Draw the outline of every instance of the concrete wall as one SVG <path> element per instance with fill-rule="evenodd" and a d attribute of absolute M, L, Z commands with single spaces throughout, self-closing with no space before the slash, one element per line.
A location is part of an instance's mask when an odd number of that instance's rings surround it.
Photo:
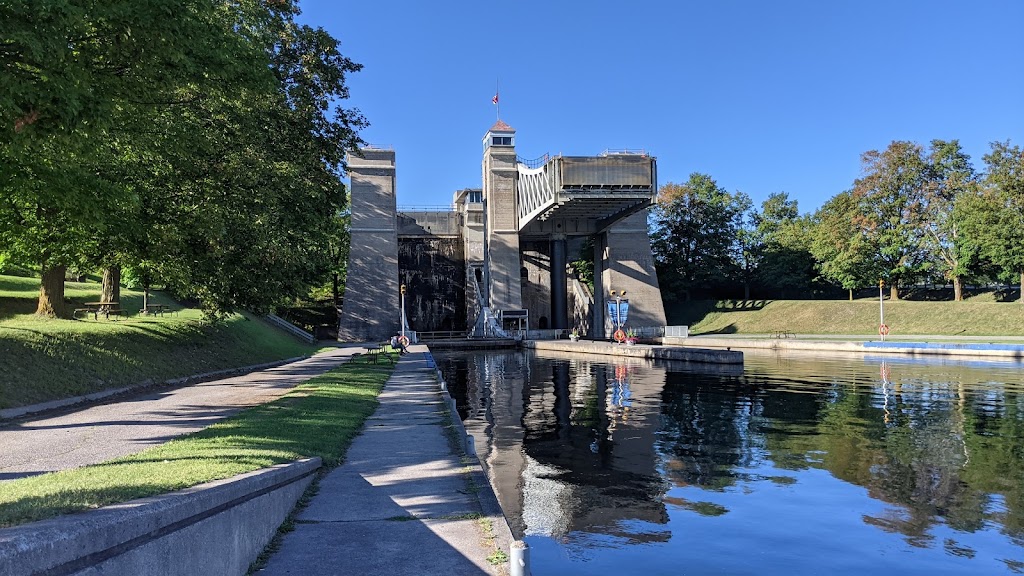
<path fill-rule="evenodd" d="M 485 250 L 489 269 L 488 288 L 490 308 L 497 310 L 523 309 L 520 276 L 520 253 L 516 203 L 518 170 L 514 146 L 492 146 L 485 149 L 483 161 L 483 192 L 486 208 L 485 228 L 486 232 Z"/>
<path fill-rule="evenodd" d="M 604 253 L 600 288 L 595 277 L 595 303 L 608 297 L 610 290 L 625 291 L 630 304 L 626 326 L 645 327 L 666 325 L 666 318 L 647 231 L 647 209 L 622 220 L 610 228 L 604 236 L 605 240 Z M 611 334 L 611 320 L 604 318 L 605 335 Z"/>
<path fill-rule="evenodd" d="M 553 323 L 551 304 L 550 251 L 550 242 L 546 240 L 521 240 L 522 260 L 522 268 L 526 268 L 526 276 L 521 278 L 523 307 L 529 310 L 529 329 L 541 329 L 541 318 L 545 320 L 544 328 L 551 328 Z"/>
<path fill-rule="evenodd" d="M 411 329 L 419 332 L 432 331 L 461 331 L 466 329 L 467 320 L 466 315 L 467 281 L 462 239 L 458 237 L 403 237 L 399 242 L 399 265 L 402 283 L 407 286 L 406 303 L 406 315 Z"/>
<path fill-rule="evenodd" d="M 269 468 L 165 495 L 143 499 L 11 528 L 0 530 L 0 574 L 69 574 L 115 576 L 162 575 L 171 576 L 216 576 L 244 574 L 276 532 L 310 482 L 321 463 L 319 458 Z"/>
<path fill-rule="evenodd" d="M 351 179 L 351 244 L 345 293 L 339 323 L 339 340 L 352 342 L 382 340 L 399 331 L 399 285 L 397 228 L 395 189 L 395 152 L 390 150 L 364 149 L 361 157 L 352 154 L 348 159 L 348 169 Z"/>

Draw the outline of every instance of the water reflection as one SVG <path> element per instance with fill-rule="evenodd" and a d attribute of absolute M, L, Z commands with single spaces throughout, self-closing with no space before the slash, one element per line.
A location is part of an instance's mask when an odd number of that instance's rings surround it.
<path fill-rule="evenodd" d="M 829 573 L 859 573 L 885 566 L 908 573 L 1024 573 L 1024 404 L 1018 363 L 907 362 L 853 357 L 829 358 L 747 354 L 746 371 L 701 365 L 656 365 L 629 359 L 595 363 L 594 358 L 492 352 L 485 354 L 436 355 L 470 432 L 476 435 L 480 453 L 514 531 L 530 540 L 541 573 L 680 573 L 767 573 L 822 572 L 825 558 Z"/>

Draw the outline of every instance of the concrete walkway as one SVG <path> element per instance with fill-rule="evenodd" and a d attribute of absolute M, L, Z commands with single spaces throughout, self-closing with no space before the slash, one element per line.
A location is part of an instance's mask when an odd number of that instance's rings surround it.
<path fill-rule="evenodd" d="M 287 534 L 260 574 L 324 575 L 347 574 L 445 575 L 500 574 L 508 564 L 491 565 L 487 559 L 497 548 L 507 553 L 511 535 L 504 517 L 488 509 L 487 499 L 494 497 L 484 478 L 482 486 L 471 480 L 479 466 L 475 459 L 466 460 L 452 432 L 461 428 L 452 426 L 433 368 L 424 355 L 426 346 L 411 346 L 409 355 L 403 356 L 379 397 L 380 406 L 350 447 L 344 464 L 322 478 L 317 495 L 298 515 L 294 531 Z M 491 524 L 491 532 L 485 531 L 484 524 Z"/>
<path fill-rule="evenodd" d="M 333 350 L 289 364 L 234 377 L 171 389 L 159 389 L 110 403 L 83 408 L 67 413 L 19 421 L 0 427 L 0 481 L 47 472 L 75 468 L 138 452 L 176 437 L 202 429 L 247 407 L 268 402 L 284 394 L 299 384 L 339 365 L 364 347 L 352 347 Z"/>

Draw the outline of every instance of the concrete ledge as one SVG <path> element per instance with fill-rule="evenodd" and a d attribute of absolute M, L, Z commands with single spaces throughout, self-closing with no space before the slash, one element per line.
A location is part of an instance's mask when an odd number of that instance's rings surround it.
<path fill-rule="evenodd" d="M 179 575 L 183 576 L 244 574 L 276 532 L 310 482 L 321 463 L 319 457 L 276 466 L 164 495 L 141 499 L 94 510 L 0 530 L 0 574 L 23 575 L 53 575 L 72 574 L 133 576 L 143 574 Z"/>
<path fill-rule="evenodd" d="M 466 467 L 469 479 L 477 488 L 477 498 L 480 505 L 482 515 L 491 520 L 492 532 L 495 539 L 494 544 L 498 550 L 507 551 L 515 539 L 512 533 L 511 528 L 476 451 L 470 451 L 466 445 L 466 439 L 469 434 L 457 412 L 450 409 L 452 400 L 440 370 L 436 369 L 433 359 L 428 350 L 427 355 L 430 367 L 435 368 L 438 382 L 441 387 L 441 396 L 448 410 L 454 427 L 462 442 L 463 452 L 473 463 Z"/>
<path fill-rule="evenodd" d="M 170 379 L 158 384 L 151 380 L 147 380 L 135 385 L 120 388 L 103 390 L 93 393 L 36 404 L 0 410 L 0 421 L 18 418 L 28 415 L 50 411 L 77 405 L 101 400 L 122 394 L 136 391 L 147 387 L 164 385 L 175 386 L 218 378 L 239 375 L 255 371 L 279 366 L 304 359 L 309 356 L 300 356 L 277 361 L 235 368 L 230 368 L 182 377 Z"/>
<path fill-rule="evenodd" d="M 735 348 L 787 351 L 842 352 L 884 354 L 958 356 L 1020 359 L 1024 358 L 1024 346 L 1012 344 L 970 343 L 879 341 L 856 342 L 850 341 L 814 341 L 794 339 L 759 339 L 696 337 L 688 338 L 663 338 L 663 344 L 684 347 Z"/>
<path fill-rule="evenodd" d="M 666 337 L 661 340 L 664 345 L 681 347 L 736 348 L 775 350 L 793 350 L 863 352 L 864 350 L 860 342 L 834 341 L 836 342 L 809 341 L 793 339 L 752 339 L 730 338 L 698 337 L 680 338 Z"/>
<path fill-rule="evenodd" d="M 714 350 L 663 346 L 639 345 L 629 346 L 605 342 L 585 341 L 572 342 L 568 341 L 525 341 L 524 347 L 540 350 L 568 352 L 666 360 L 718 364 L 743 364 L 743 352 L 732 350 Z"/>

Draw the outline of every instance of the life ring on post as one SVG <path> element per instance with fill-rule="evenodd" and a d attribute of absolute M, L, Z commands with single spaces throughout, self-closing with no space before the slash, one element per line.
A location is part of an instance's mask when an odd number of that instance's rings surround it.
<path fill-rule="evenodd" d="M 880 324 L 878 331 L 879 335 L 881 336 L 885 336 L 889 334 L 889 328 L 888 326 L 884 324 Z"/>
<path fill-rule="evenodd" d="M 625 333 L 622 329 L 618 329 L 613 335 L 614 340 L 620 343 L 624 341 L 626 337 Z"/>
<path fill-rule="evenodd" d="M 400 335 L 402 336 L 399 336 L 398 340 L 401 345 L 401 346 L 406 347 L 409 345 L 410 341 L 408 337 L 404 335 Z"/>

